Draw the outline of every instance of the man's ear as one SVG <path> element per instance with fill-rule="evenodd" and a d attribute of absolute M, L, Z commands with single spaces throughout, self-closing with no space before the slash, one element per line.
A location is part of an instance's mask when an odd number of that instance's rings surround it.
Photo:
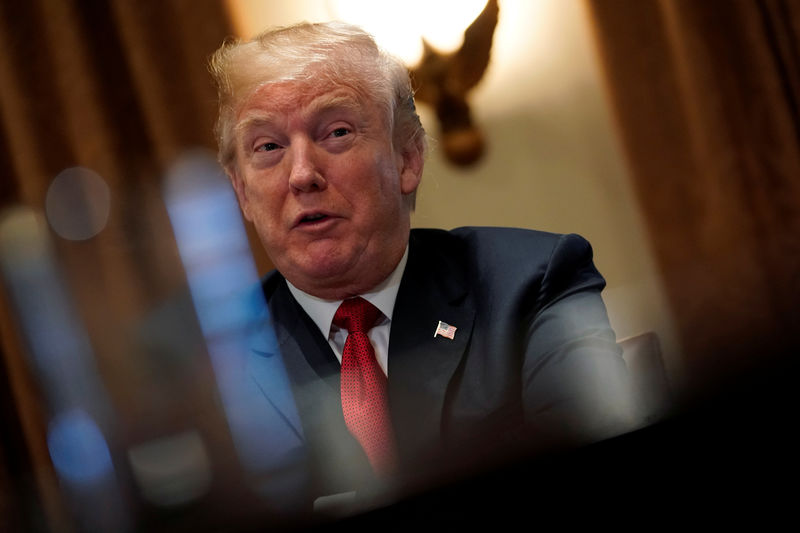
<path fill-rule="evenodd" d="M 406 195 L 413 193 L 419 185 L 421 180 L 424 164 L 424 155 L 421 143 L 412 141 L 408 143 L 401 155 L 400 180 L 401 192 Z"/>
<path fill-rule="evenodd" d="M 249 203 L 245 186 L 244 181 L 241 176 L 235 165 L 232 165 L 231 168 L 226 170 L 226 172 L 230 179 L 238 200 L 242 212 L 246 220 L 252 222 L 252 218 L 249 211 Z"/>

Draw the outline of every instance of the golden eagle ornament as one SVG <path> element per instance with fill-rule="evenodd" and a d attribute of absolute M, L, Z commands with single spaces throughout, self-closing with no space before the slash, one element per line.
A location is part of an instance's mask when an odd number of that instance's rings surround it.
<path fill-rule="evenodd" d="M 411 69 L 411 75 L 416 87 L 415 99 L 434 108 L 439 122 L 441 142 L 445 155 L 449 161 L 460 166 L 468 166 L 480 159 L 485 149 L 485 140 L 479 128 L 474 124 L 467 98 L 469 92 L 482 78 L 489 62 L 494 32 L 497 24 L 499 9 L 497 0 L 489 0 L 480 14 L 465 31 L 463 43 L 459 50 L 449 54 L 439 53 L 423 40 L 424 52 L 419 65 Z"/>

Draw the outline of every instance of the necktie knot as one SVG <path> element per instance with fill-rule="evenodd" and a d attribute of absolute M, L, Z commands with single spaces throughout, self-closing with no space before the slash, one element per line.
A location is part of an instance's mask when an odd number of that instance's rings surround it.
<path fill-rule="evenodd" d="M 366 300 L 360 297 L 355 297 L 343 301 L 337 310 L 334 317 L 333 322 L 336 326 L 345 329 L 350 333 L 357 332 L 368 332 L 377 322 L 381 314 L 380 310 Z"/>

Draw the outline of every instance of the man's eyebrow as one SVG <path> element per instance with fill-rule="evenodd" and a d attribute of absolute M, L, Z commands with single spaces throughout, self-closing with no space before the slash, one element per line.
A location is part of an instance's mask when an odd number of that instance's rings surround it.
<path fill-rule="evenodd" d="M 275 123 L 275 116 L 270 113 L 258 113 L 256 114 L 252 114 L 241 120 L 234 126 L 235 133 L 270 125 Z"/>
<path fill-rule="evenodd" d="M 339 109 L 358 110 L 362 108 L 362 104 L 355 98 L 348 94 L 335 94 L 326 95 L 316 99 L 308 106 L 307 113 L 310 114 L 321 113 L 333 110 Z"/>

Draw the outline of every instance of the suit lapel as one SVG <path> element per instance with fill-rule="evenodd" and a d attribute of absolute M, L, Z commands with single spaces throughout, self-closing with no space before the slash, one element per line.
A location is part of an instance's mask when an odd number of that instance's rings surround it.
<path fill-rule="evenodd" d="M 294 388 L 297 405 L 301 413 L 301 419 L 306 420 L 308 415 L 315 410 L 314 404 L 319 403 L 319 393 L 327 397 L 331 394 L 338 394 L 339 382 L 339 365 L 327 343 L 311 320 L 305 316 L 289 292 L 284 282 L 280 282 L 269 299 L 277 348 L 281 354 Z M 309 388 L 321 384 L 325 385 L 326 389 L 308 393 Z"/>
<path fill-rule="evenodd" d="M 446 232 L 414 230 L 410 242 L 409 258 L 394 309 L 389 351 L 389 391 L 392 413 L 401 454 L 408 459 L 414 459 L 436 450 L 440 442 L 448 387 L 469 344 L 475 313 L 474 305 L 468 289 L 467 275 L 459 246 Z M 439 321 L 455 326 L 456 330 L 453 340 L 440 335 L 434 336 Z M 434 244 L 431 240 L 431 235 L 439 237 Z"/>
<path fill-rule="evenodd" d="M 272 405 L 295 434 L 302 439 L 302 429 L 299 415 L 289 383 L 288 372 L 282 355 L 283 351 L 275 338 L 275 334 L 269 324 L 269 318 L 265 317 L 262 328 L 258 335 L 254 337 L 251 343 L 251 351 L 248 358 L 247 369 L 257 388 L 264 396 L 270 405 Z"/>

